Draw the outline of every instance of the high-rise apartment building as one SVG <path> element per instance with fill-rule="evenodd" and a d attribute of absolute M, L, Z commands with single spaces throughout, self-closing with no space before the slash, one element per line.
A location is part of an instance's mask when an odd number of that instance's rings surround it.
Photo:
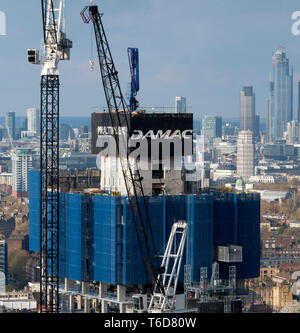
<path fill-rule="evenodd" d="M 175 97 L 175 113 L 187 113 L 186 98 L 184 97 Z"/>
<path fill-rule="evenodd" d="M 215 116 L 211 115 L 207 115 L 202 118 L 202 127 L 201 134 L 210 139 L 222 137 L 222 117 Z"/>
<path fill-rule="evenodd" d="M 293 117 L 293 72 L 290 72 L 289 65 L 289 60 L 286 56 L 285 48 L 281 48 L 275 52 L 273 58 L 273 79 L 271 79 L 269 89 L 267 120 L 267 136 L 268 142 L 273 142 L 277 140 L 281 140 L 286 129 L 287 123 L 291 121 Z"/>
<path fill-rule="evenodd" d="M 253 92 L 253 87 L 251 86 L 245 86 L 247 87 L 243 87 L 243 89 L 240 93 L 240 130 L 249 130 L 253 132 L 255 131 L 255 95 Z"/>
<path fill-rule="evenodd" d="M 32 154 L 30 149 L 17 149 L 16 154 L 15 152 L 12 156 L 12 195 L 15 197 L 28 197 L 28 173 L 32 168 Z"/>
<path fill-rule="evenodd" d="M 14 140 L 15 136 L 15 112 L 8 112 L 6 113 L 5 122 L 5 126 L 7 130 L 8 137 L 12 140 Z"/>
<path fill-rule="evenodd" d="M 39 118 L 39 111 L 35 108 L 29 108 L 25 111 L 27 111 L 27 131 L 32 132 L 36 132 L 34 133 L 38 134 L 40 125 Z"/>
<path fill-rule="evenodd" d="M 237 174 L 242 177 L 244 181 L 248 181 L 250 177 L 254 175 L 254 147 L 253 132 L 249 131 L 240 131 L 238 135 L 237 146 Z"/>

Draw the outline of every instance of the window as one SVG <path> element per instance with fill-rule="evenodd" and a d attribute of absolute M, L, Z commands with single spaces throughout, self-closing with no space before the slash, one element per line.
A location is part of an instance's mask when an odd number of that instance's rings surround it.
<path fill-rule="evenodd" d="M 152 170 L 152 179 L 163 179 L 164 177 L 164 171 L 162 170 Z"/>

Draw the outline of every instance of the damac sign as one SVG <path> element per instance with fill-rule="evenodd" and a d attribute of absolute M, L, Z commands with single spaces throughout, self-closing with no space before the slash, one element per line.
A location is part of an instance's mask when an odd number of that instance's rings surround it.
<path fill-rule="evenodd" d="M 150 130 L 144 135 L 144 133 L 143 132 L 139 130 L 135 130 L 132 135 L 132 139 L 141 139 L 150 138 L 154 140 L 159 139 L 172 139 L 178 137 L 176 138 L 185 139 L 191 139 L 193 131 L 191 130 L 186 130 L 181 132 L 181 130 L 177 130 L 173 131 L 172 130 L 168 130 L 164 132 L 161 130 L 156 131 Z"/>
<path fill-rule="evenodd" d="M 192 168 L 191 172 L 196 169 L 196 166 L 192 166 L 193 154 L 193 144 L 196 138 L 193 139 L 193 118 L 192 114 L 166 114 L 144 113 L 131 116 L 121 113 L 118 118 L 115 113 L 112 118 L 109 113 L 92 113 L 92 154 L 97 155 L 97 165 L 101 170 L 105 171 L 107 166 L 112 171 L 115 166 L 118 170 L 117 164 L 121 161 L 123 165 L 128 162 L 134 165 L 133 170 L 136 166 L 143 171 L 158 170 L 162 168 L 165 170 L 183 170 L 183 165 L 186 160 Z M 201 152 L 203 148 L 198 148 L 196 151 Z M 118 163 L 114 160 L 118 157 Z"/>
<path fill-rule="evenodd" d="M 6 16 L 4 12 L 0 11 L 0 36 L 5 36 L 6 34 Z"/>

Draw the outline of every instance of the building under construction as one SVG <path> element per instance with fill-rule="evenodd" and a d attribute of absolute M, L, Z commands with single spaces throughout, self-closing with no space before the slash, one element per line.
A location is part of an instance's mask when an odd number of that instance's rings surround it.
<path fill-rule="evenodd" d="M 29 177 L 29 187 L 30 250 L 41 253 L 41 281 L 40 288 L 41 312 L 81 311 L 84 302 L 84 311 L 117 312 L 157 312 L 200 311 L 203 304 L 218 295 L 230 294 L 232 302 L 237 280 L 257 277 L 259 273 L 260 242 L 259 238 L 260 198 L 257 194 L 211 193 L 185 196 L 182 181 L 182 168 L 177 165 L 185 157 L 192 157 L 192 144 L 186 152 L 186 141 L 193 142 L 192 125 L 192 115 L 149 115 L 135 109 L 136 83 L 138 70 L 136 61 L 131 63 L 133 105 L 128 108 L 122 93 L 118 76 L 100 14 L 97 6 L 86 6 L 81 13 L 83 23 L 93 23 L 102 82 L 107 104 L 107 113 L 92 116 L 92 128 L 96 128 L 97 138 L 92 133 L 92 150 L 95 155 L 99 152 L 93 148 L 104 148 L 103 141 L 112 139 L 116 146 L 115 152 L 110 145 L 107 155 L 101 155 L 100 184 L 96 187 L 88 176 L 86 188 L 75 185 L 68 176 L 64 184 L 60 184 L 59 165 L 59 75 L 57 67 L 59 60 L 68 60 L 72 43 L 65 36 L 61 14 L 65 2 L 61 0 L 57 10 L 53 1 L 42 1 L 44 44 L 47 57 L 42 61 L 38 60 L 38 50 L 28 50 L 28 62 L 43 65 L 41 85 L 41 171 L 31 171 Z M 155 157 L 151 146 L 151 167 L 140 170 L 139 163 L 132 164 L 132 154 L 128 142 L 134 137 L 148 141 L 158 140 Z M 181 238 L 178 251 L 172 251 L 171 246 L 175 248 L 178 234 Z M 168 272 L 169 260 L 174 260 L 172 273 Z M 160 147 L 160 143 L 169 149 L 167 154 Z M 170 139 L 174 140 L 173 149 L 169 143 Z M 46 103 L 50 94 L 52 103 Z M 145 155 L 148 161 L 149 149 Z M 149 295 L 152 299 L 148 307 Z M 167 168 L 164 162 L 170 162 Z M 96 116 L 100 119 L 97 125 Z M 177 228 L 183 231 L 177 233 Z"/>
<path fill-rule="evenodd" d="M 147 291 L 147 280 L 138 246 L 137 238 L 127 197 L 102 194 L 95 190 L 73 189 L 73 193 L 67 192 L 60 193 L 60 217 L 59 240 L 60 244 L 59 261 L 59 275 L 66 282 L 61 291 L 75 295 L 84 295 L 103 304 L 102 311 L 108 311 L 108 304 L 115 303 L 123 308 L 122 312 L 132 305 L 133 300 L 132 293 Z M 229 280 L 231 266 L 235 266 L 235 280 L 259 277 L 260 249 L 259 223 L 260 219 L 260 199 L 258 194 L 210 193 L 211 194 L 168 196 L 146 196 L 156 247 L 162 257 L 174 221 L 185 220 L 189 226 L 179 283 L 183 287 L 187 284 L 190 291 L 202 281 L 214 278 L 213 264 L 218 263 L 218 280 Z M 38 171 L 30 171 L 30 250 L 39 252 L 40 243 L 40 175 Z M 83 283 L 86 289 L 92 287 L 97 289 L 94 298 L 81 288 L 75 289 Z M 111 294 L 103 295 L 102 287 L 111 288 Z M 190 268 L 189 278 L 184 274 L 184 269 Z M 64 288 L 69 285 L 74 285 L 70 290 Z M 200 273 L 206 267 L 206 275 Z M 113 296 L 114 286 L 118 292 Z"/>

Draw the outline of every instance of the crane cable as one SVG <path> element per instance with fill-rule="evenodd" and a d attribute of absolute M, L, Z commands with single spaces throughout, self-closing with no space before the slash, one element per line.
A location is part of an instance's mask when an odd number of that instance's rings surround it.
<path fill-rule="evenodd" d="M 91 29 L 91 36 L 90 40 L 91 46 L 91 55 L 89 63 L 90 67 L 90 71 L 92 72 L 94 71 L 95 63 L 93 55 L 93 27 L 94 26 L 90 25 Z"/>

